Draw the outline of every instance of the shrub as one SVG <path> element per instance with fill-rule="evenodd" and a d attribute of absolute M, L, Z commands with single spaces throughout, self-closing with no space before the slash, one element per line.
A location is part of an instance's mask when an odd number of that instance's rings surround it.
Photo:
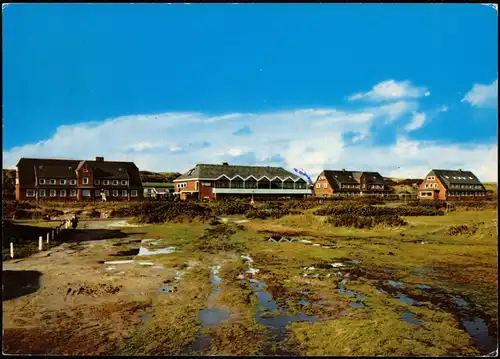
<path fill-rule="evenodd" d="M 407 203 L 407 206 L 412 207 L 419 207 L 430 208 L 441 209 L 446 207 L 446 203 L 445 201 L 435 200 L 419 200 L 421 201 L 415 200 L 417 201 L 411 201 Z"/>
<path fill-rule="evenodd" d="M 193 203 L 187 202 L 169 202 L 165 203 L 159 202 L 147 202 L 143 203 L 139 203 L 133 208 L 131 213 L 136 216 L 140 223 L 155 223 L 192 221 L 192 220 L 197 219 L 201 221 L 208 221 L 214 218 L 210 209 L 206 207 Z"/>
<path fill-rule="evenodd" d="M 401 217 L 394 215 L 370 216 L 361 216 L 350 213 L 341 214 L 328 217 L 327 222 L 328 223 L 336 227 L 352 227 L 361 229 L 364 228 L 371 228 L 376 225 L 381 225 L 394 227 L 395 226 L 402 226 L 408 224 Z"/>
<path fill-rule="evenodd" d="M 274 208 L 270 209 L 251 209 L 246 215 L 247 218 L 252 219 L 270 219 L 268 218 L 277 219 L 287 215 L 297 214 L 301 214 L 301 212 L 300 211 L 290 210 L 286 208 Z"/>
<path fill-rule="evenodd" d="M 451 226 L 447 228 L 446 233 L 446 234 L 451 236 L 462 235 L 474 235 L 477 231 L 478 230 L 477 225 L 471 225 L 473 226 L 465 225 L 459 225 L 455 226 Z"/>
<path fill-rule="evenodd" d="M 361 216 L 387 216 L 391 215 L 396 216 L 429 216 L 444 215 L 443 211 L 434 208 L 414 207 L 403 206 L 399 207 L 376 207 L 353 202 L 339 205 L 330 205 L 315 211 L 313 214 L 323 216 L 328 216 L 344 214 L 351 214 Z"/>
<path fill-rule="evenodd" d="M 248 201 L 236 199 L 237 200 L 225 201 L 216 201 L 212 203 L 210 207 L 211 207 L 214 215 L 227 215 L 246 214 L 249 210 L 253 208 L 253 207 Z"/>
<path fill-rule="evenodd" d="M 88 216 L 91 218 L 99 218 L 101 217 L 101 213 L 95 209 L 93 209 L 89 212 Z"/>

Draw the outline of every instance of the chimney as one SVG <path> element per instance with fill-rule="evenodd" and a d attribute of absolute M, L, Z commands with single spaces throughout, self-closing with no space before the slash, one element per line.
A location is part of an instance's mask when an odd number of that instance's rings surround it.
<path fill-rule="evenodd" d="M 95 160 L 97 162 L 104 162 L 104 157 L 96 157 Z"/>
<path fill-rule="evenodd" d="M 222 165 L 224 166 L 228 166 L 228 162 L 223 162 Z"/>

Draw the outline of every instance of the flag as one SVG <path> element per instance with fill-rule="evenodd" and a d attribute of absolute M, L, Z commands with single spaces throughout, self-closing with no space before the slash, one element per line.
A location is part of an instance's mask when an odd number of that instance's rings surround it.
<path fill-rule="evenodd" d="M 313 183 L 311 179 L 307 173 L 301 168 L 293 168 L 294 171 L 301 175 L 306 177 L 308 181 L 308 182 L 311 186 Z"/>

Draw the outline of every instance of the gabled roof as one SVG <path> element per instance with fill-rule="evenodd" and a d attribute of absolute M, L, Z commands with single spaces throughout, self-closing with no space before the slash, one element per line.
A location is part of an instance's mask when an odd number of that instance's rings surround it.
<path fill-rule="evenodd" d="M 128 179 L 131 186 L 139 187 L 142 186 L 139 171 L 136 165 L 132 162 L 106 161 L 101 161 L 54 159 L 21 158 L 17 165 L 19 172 L 20 186 L 31 186 L 35 184 L 35 168 L 39 177 L 52 178 L 76 178 L 76 170 L 85 164 L 91 168 L 96 178 L 117 179 Z"/>
<path fill-rule="evenodd" d="M 353 175 L 354 171 L 338 170 L 325 170 L 322 172 L 329 184 L 335 191 L 352 191 L 354 189 L 345 189 L 341 188 L 341 184 L 347 184 L 358 185 L 358 183 Z"/>
<path fill-rule="evenodd" d="M 480 181 L 471 171 L 455 170 L 450 170 L 432 169 L 429 175 L 436 175 L 447 190 L 450 185 L 458 185 L 462 184 L 467 185 L 482 185 L 482 190 L 486 190 L 484 186 Z"/>
<path fill-rule="evenodd" d="M 280 180 L 285 180 L 289 178 L 295 181 L 301 180 L 304 181 L 301 177 L 280 167 L 260 166 L 219 165 L 210 164 L 197 164 L 196 166 L 174 180 L 175 182 L 184 180 L 197 179 L 216 179 L 222 176 L 225 176 L 230 179 L 239 176 L 244 179 L 246 179 L 252 176 L 256 179 L 260 179 L 264 177 L 270 180 L 272 180 L 276 178 Z"/>
<path fill-rule="evenodd" d="M 382 176 L 377 172 L 363 172 L 362 175 L 362 177 L 366 178 L 367 183 L 372 184 L 384 185 L 387 183 L 386 182 Z"/>

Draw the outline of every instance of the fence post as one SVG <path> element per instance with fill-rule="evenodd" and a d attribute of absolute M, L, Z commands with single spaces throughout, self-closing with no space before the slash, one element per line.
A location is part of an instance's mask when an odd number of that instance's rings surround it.
<path fill-rule="evenodd" d="M 49 243 L 50 235 L 50 233 L 47 233 L 47 236 L 46 243 Z"/>
<path fill-rule="evenodd" d="M 10 257 L 13 258 L 14 258 L 14 246 L 12 240 L 10 243 Z"/>
<path fill-rule="evenodd" d="M 39 239 L 39 251 L 42 251 L 43 247 L 43 236 L 40 236 Z"/>

